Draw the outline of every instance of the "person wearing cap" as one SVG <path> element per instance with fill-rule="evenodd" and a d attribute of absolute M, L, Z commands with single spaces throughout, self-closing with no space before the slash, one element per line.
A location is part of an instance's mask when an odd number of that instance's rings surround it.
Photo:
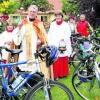
<path fill-rule="evenodd" d="M 75 33 L 79 33 L 80 35 L 84 37 L 88 37 L 90 35 L 88 31 L 88 27 L 92 33 L 93 32 L 93 28 L 92 27 L 86 19 L 86 16 L 83 14 L 81 14 L 79 18 L 79 19 L 76 24 Z"/>
<path fill-rule="evenodd" d="M 53 45 L 57 47 L 59 50 L 59 48 L 64 49 L 63 52 L 59 51 L 58 54 L 58 58 L 54 63 L 52 68 L 54 69 L 51 69 L 52 78 L 56 79 L 60 77 L 68 76 L 69 72 L 68 63 L 68 57 L 70 56 L 71 52 L 71 43 L 70 41 L 71 31 L 69 26 L 68 23 L 63 20 L 63 14 L 60 12 L 56 12 L 55 15 L 55 21 L 52 22 L 49 29 L 48 34 L 48 45 Z"/>
<path fill-rule="evenodd" d="M 28 8 L 28 14 L 26 18 L 22 19 L 22 21 L 18 26 L 15 31 L 16 31 L 16 45 L 20 45 L 21 43 L 21 47 L 23 51 L 23 52 L 19 54 L 19 61 L 34 60 L 35 60 L 35 58 L 34 54 L 35 54 L 37 49 L 37 45 L 46 45 L 47 43 L 46 31 L 45 30 L 42 22 L 37 18 L 38 8 L 36 5 L 30 5 Z M 23 71 L 32 71 L 36 69 L 36 67 L 37 69 L 36 64 L 31 65 L 27 64 L 28 65 L 22 65 L 18 67 Z M 43 66 L 42 69 L 44 68 Z M 46 74 L 48 74 L 47 72 Z"/>
<path fill-rule="evenodd" d="M 69 25 L 71 30 L 71 34 L 75 34 L 75 27 L 76 25 L 74 16 L 70 16 L 68 22 Z"/>

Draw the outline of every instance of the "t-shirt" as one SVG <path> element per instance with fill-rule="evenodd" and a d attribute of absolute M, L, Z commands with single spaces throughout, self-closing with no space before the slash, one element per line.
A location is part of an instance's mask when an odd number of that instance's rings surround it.
<path fill-rule="evenodd" d="M 78 21 L 76 27 L 77 28 L 77 32 L 82 36 L 88 37 L 89 34 L 87 30 L 88 28 L 88 22 L 86 21 Z"/>

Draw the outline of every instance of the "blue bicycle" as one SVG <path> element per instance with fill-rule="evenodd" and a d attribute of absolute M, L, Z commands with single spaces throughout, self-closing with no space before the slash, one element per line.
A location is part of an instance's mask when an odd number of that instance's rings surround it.
<path fill-rule="evenodd" d="M 1 74 L 0 72 L 1 76 L 0 77 L 1 81 L 0 96 L 0 100 L 19 100 L 24 97 L 21 96 L 24 96 L 27 92 L 30 89 L 37 83 L 43 79 L 43 74 L 39 73 L 38 71 L 34 70 L 34 72 L 22 72 L 18 69 L 17 65 L 18 66 L 22 64 L 26 64 L 30 62 L 26 61 L 19 62 L 13 63 L 15 62 L 5 64 L 3 61 L 2 57 L 2 53 L 0 51 L 0 66 Z M 11 61 L 13 61 L 13 56 L 22 52 L 23 51 L 19 49 L 17 50 L 10 50 L 5 47 L 0 47 L 0 50 L 4 49 L 9 52 L 10 52 L 12 56 Z M 5 77 L 5 72 L 4 67 L 7 67 L 8 71 L 8 75 L 9 76 Z M 15 71 L 15 67 L 16 65 L 17 69 Z M 12 78 L 13 76 L 13 80 L 11 80 Z M 34 63 L 36 63 L 35 61 Z"/>
<path fill-rule="evenodd" d="M 74 98 L 70 90 L 63 84 L 52 80 L 46 79 L 40 74 L 39 79 L 40 77 L 41 81 L 37 82 L 37 84 L 30 86 L 29 79 L 34 79 L 33 77 L 35 73 L 36 75 L 37 70 L 35 70 L 31 72 L 25 72 L 17 73 L 16 75 L 16 72 L 13 67 L 13 66 L 17 66 L 21 64 L 26 64 L 30 62 L 28 61 L 19 62 L 13 63 L 5 64 L 1 62 L 0 67 L 2 74 L 2 83 L 1 96 L 1 100 L 21 100 L 19 99 L 25 100 L 74 100 Z M 38 51 L 35 55 L 36 57 L 40 57 L 41 59 L 46 61 L 46 64 L 48 68 L 55 60 L 57 55 L 57 49 L 54 47 L 47 47 L 49 46 L 39 49 Z M 13 50 L 9 50 L 6 48 L 1 48 L 11 52 L 13 54 L 17 54 L 21 52 L 20 50 L 17 51 Z M 7 66 L 8 70 L 8 77 L 5 77 L 4 70 L 4 66 Z M 10 78 L 12 75 L 10 74 L 13 74 L 15 78 L 12 82 L 10 82 Z M 39 62 L 37 59 L 36 61 L 32 63 L 36 63 L 37 68 L 39 64 Z M 23 97 L 21 98 L 19 98 L 20 96 L 21 93 Z M 39 73 L 41 72 L 37 72 Z M 32 81 L 31 82 L 32 84 Z M 63 96 L 63 99 L 62 98 Z"/>

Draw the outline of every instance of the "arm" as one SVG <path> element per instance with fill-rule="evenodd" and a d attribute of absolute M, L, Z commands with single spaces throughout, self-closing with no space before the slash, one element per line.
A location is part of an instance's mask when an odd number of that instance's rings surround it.
<path fill-rule="evenodd" d="M 77 34 L 78 33 L 77 28 L 77 23 L 75 26 L 75 33 Z"/>
<path fill-rule="evenodd" d="M 69 25 L 67 24 L 69 23 L 66 23 L 65 28 L 65 32 L 66 36 L 70 38 L 71 34 L 71 30 Z"/>
<path fill-rule="evenodd" d="M 53 44 L 54 40 L 54 36 L 55 36 L 53 33 L 54 27 L 53 29 L 53 24 L 51 22 L 50 27 L 51 28 L 49 28 L 47 36 L 48 40 L 48 45 L 53 45 L 54 43 Z"/>
<path fill-rule="evenodd" d="M 66 41 L 66 50 L 67 48 L 66 52 L 67 52 L 66 54 L 69 58 L 72 52 L 72 50 L 70 38 L 69 37 Z"/>
<path fill-rule="evenodd" d="M 65 32 L 67 32 L 65 37 L 64 38 L 64 39 L 66 43 L 66 47 L 67 51 L 66 52 L 68 53 L 66 53 L 69 58 L 72 52 L 71 42 L 70 38 L 71 34 L 71 31 L 69 26 L 67 26 L 67 31 Z"/>
<path fill-rule="evenodd" d="M 18 27 L 14 29 L 13 34 L 14 34 L 13 37 L 14 44 L 18 46 L 19 45 L 20 45 L 22 41 L 23 35 L 25 32 L 23 31 L 25 31 L 23 26 L 20 30 L 19 27 Z"/>
<path fill-rule="evenodd" d="M 94 31 L 92 25 L 91 27 L 90 23 L 88 23 L 89 28 L 91 31 L 92 33 Z"/>
<path fill-rule="evenodd" d="M 4 32 L 0 34 L 0 46 L 4 46 L 5 41 L 4 37 L 5 39 L 4 34 Z"/>

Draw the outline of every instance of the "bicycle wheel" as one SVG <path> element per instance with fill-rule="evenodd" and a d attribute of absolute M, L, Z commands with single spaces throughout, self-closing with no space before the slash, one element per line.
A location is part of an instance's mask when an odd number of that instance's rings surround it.
<path fill-rule="evenodd" d="M 64 85 L 58 82 L 57 82 L 50 80 L 49 79 L 50 90 L 49 88 L 50 91 L 48 92 L 52 95 L 49 95 L 52 97 L 48 100 L 74 100 L 74 98 L 70 90 Z M 25 98 L 23 99 L 26 100 L 47 100 L 45 99 L 44 88 L 44 81 L 42 81 L 34 87 L 27 93 Z"/>
<path fill-rule="evenodd" d="M 99 100 L 100 97 L 99 92 L 100 94 L 100 89 L 99 89 L 97 80 L 95 80 L 95 77 L 90 77 L 92 78 L 88 77 L 86 80 L 84 76 L 84 78 L 80 78 L 78 74 L 79 73 L 77 73 L 73 75 L 72 80 L 72 84 L 75 90 L 79 96 L 86 100 L 97 100 L 95 99 Z"/>

